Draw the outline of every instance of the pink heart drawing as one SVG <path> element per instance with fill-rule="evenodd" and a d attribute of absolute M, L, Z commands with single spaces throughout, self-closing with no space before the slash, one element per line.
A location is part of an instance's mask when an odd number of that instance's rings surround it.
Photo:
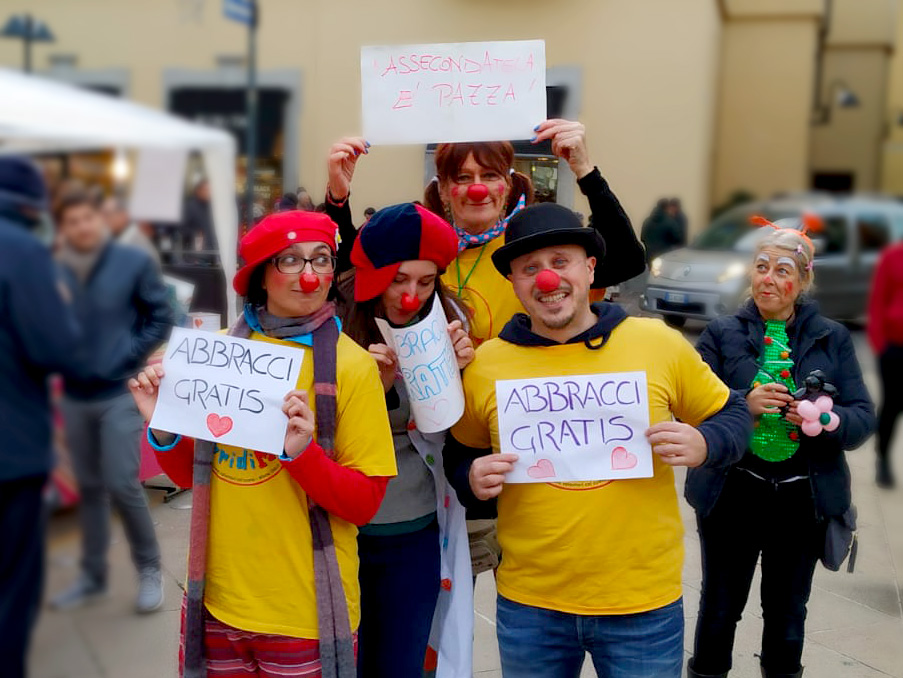
<path fill-rule="evenodd" d="M 547 459 L 539 459 L 535 465 L 531 466 L 527 469 L 527 475 L 532 478 L 537 479 L 542 479 L 554 477 L 556 474 L 553 464 Z"/>
<path fill-rule="evenodd" d="M 214 413 L 210 413 L 206 419 L 206 425 L 214 437 L 219 437 L 229 432 L 233 426 L 233 421 L 230 417 L 226 416 L 221 417 Z"/>
<path fill-rule="evenodd" d="M 194 326 L 197 328 L 200 328 L 203 322 L 204 321 L 200 318 L 195 318 L 193 322 L 194 322 Z"/>
<path fill-rule="evenodd" d="M 623 447 L 619 446 L 612 451 L 611 460 L 611 466 L 613 471 L 618 470 L 627 470 L 632 469 L 638 465 L 638 458 Z"/>
<path fill-rule="evenodd" d="M 443 410 L 447 408 L 449 401 L 445 398 L 441 398 L 430 404 L 424 404 L 420 414 L 430 423 L 435 425 L 441 423 L 445 412 Z"/>

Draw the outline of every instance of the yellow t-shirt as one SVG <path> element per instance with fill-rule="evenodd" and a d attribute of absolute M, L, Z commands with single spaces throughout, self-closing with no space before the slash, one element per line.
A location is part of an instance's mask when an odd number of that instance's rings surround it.
<path fill-rule="evenodd" d="M 643 479 L 564 483 L 506 484 L 498 501 L 498 537 L 503 555 L 497 583 L 500 594 L 518 603 L 570 613 L 591 615 L 624 614 L 648 611 L 668 605 L 681 597 L 682 531 L 672 469 L 653 455 L 654 477 Z M 683 337 L 657 319 L 627 318 L 613 330 L 605 347 L 590 351 L 583 342 L 549 347 L 521 347 L 496 338 L 480 347 L 472 364 L 463 372 L 466 412 L 451 430 L 456 439 L 470 447 L 500 449 L 495 386 L 497 380 L 635 371 L 646 371 L 651 424 L 671 420 L 673 415 L 694 426 L 723 407 L 730 393 Z"/>
<path fill-rule="evenodd" d="M 275 457 L 229 446 L 217 446 L 213 463 L 205 603 L 211 614 L 222 622 L 246 631 L 310 639 L 318 638 L 312 539 L 309 521 L 307 495 Z M 337 418 L 335 438 L 335 461 L 370 476 L 395 476 L 396 466 L 393 441 L 376 364 L 366 351 L 342 333 L 337 344 Z M 330 520 L 352 627 L 356 630 L 360 619 L 356 526 L 331 514 Z M 306 351 L 297 387 L 311 392 L 313 383 L 313 350 L 295 343 L 278 341 L 254 332 L 252 339 L 291 346 Z"/>
<path fill-rule="evenodd" d="M 492 253 L 504 245 L 504 237 L 498 237 L 483 246 L 463 250 L 441 277 L 444 284 L 462 299 L 472 312 L 470 335 L 478 347 L 483 342 L 496 337 L 514 314 L 526 312 L 515 294 L 511 282 L 497 271 L 491 260 Z"/>

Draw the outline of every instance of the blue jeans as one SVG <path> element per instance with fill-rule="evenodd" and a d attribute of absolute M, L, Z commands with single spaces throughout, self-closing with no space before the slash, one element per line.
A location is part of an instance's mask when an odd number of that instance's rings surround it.
<path fill-rule="evenodd" d="M 684 621 L 682 599 L 653 611 L 634 614 L 596 616 L 578 615 L 524 605 L 497 596 L 497 630 L 503 678 L 578 678 L 585 658 L 585 652 L 589 652 L 598 675 L 607 678 L 680 678 L 683 661 L 683 643 Z"/>

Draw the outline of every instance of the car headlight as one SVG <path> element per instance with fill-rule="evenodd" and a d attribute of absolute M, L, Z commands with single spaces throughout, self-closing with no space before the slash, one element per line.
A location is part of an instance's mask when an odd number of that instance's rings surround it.
<path fill-rule="evenodd" d="M 741 262 L 733 262 L 718 276 L 718 282 L 720 283 L 743 276 L 747 271 L 746 265 Z"/>
<path fill-rule="evenodd" d="M 659 257 L 657 257 L 651 261 L 650 268 L 650 272 L 653 277 L 657 277 L 661 275 L 662 263 L 662 259 Z"/>

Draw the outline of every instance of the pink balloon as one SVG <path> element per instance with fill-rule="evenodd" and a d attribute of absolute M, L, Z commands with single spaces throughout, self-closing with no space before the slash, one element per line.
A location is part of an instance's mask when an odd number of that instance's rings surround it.
<path fill-rule="evenodd" d="M 819 435 L 824 427 L 816 420 L 806 420 L 802 423 L 801 428 L 805 435 L 812 437 Z"/>
<path fill-rule="evenodd" d="M 835 412 L 829 412 L 830 422 L 824 426 L 825 430 L 829 431 L 833 431 L 838 428 L 840 422 L 839 417 Z"/>
<path fill-rule="evenodd" d="M 821 396 L 815 400 L 815 405 L 820 412 L 830 412 L 833 407 L 833 400 L 828 396 Z"/>
<path fill-rule="evenodd" d="M 820 412 L 816 404 L 808 400 L 802 400 L 797 407 L 798 414 L 805 420 L 817 420 Z"/>

